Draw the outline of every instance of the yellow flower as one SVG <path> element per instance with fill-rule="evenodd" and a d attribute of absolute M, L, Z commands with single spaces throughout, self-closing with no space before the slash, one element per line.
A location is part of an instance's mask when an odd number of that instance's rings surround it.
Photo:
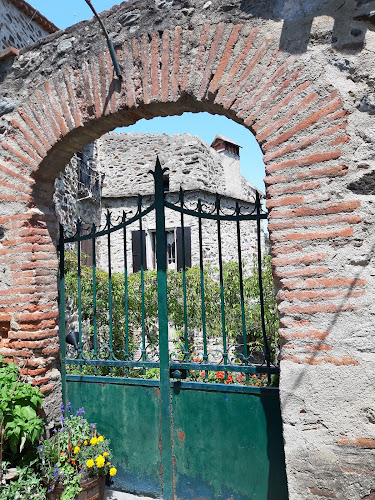
<path fill-rule="evenodd" d="M 106 457 L 110 454 L 107 452 L 105 452 L 102 454 L 104 458 L 105 457 Z"/>
<path fill-rule="evenodd" d="M 95 459 L 96 465 L 98 468 L 102 468 L 104 466 L 105 462 L 104 456 L 100 455 Z"/>
<path fill-rule="evenodd" d="M 88 461 L 87 459 L 86 465 L 89 469 L 90 468 L 94 466 L 94 460 L 90 459 Z"/>
<path fill-rule="evenodd" d="M 104 437 L 101 435 L 97 438 L 98 442 L 100 442 L 104 440 Z"/>
<path fill-rule="evenodd" d="M 76 454 L 80 451 L 80 447 L 78 446 L 77 445 L 74 449 L 74 454 Z"/>
<path fill-rule="evenodd" d="M 88 441 L 86 439 L 84 442 L 85 447 L 86 446 L 88 445 Z"/>
<path fill-rule="evenodd" d="M 108 462 L 107 461 L 106 466 L 110 466 L 111 464 L 112 463 Z"/>
<path fill-rule="evenodd" d="M 115 476 L 117 472 L 117 469 L 113 467 L 114 468 L 111 468 L 109 472 L 110 476 Z"/>
<path fill-rule="evenodd" d="M 96 445 L 98 442 L 97 436 L 96 438 L 95 436 L 90 439 L 90 444 L 92 445 Z"/>

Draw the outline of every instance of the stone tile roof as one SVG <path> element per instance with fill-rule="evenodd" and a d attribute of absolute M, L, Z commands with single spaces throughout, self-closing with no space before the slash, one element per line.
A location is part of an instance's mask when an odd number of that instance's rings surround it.
<path fill-rule="evenodd" d="M 16 6 L 19 10 L 23 12 L 30 17 L 46 31 L 50 34 L 60 30 L 57 27 L 37 10 L 24 0 L 9 0 L 12 4 Z"/>

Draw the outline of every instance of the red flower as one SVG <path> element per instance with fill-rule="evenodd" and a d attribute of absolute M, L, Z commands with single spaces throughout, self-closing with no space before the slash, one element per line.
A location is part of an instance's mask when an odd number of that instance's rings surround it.
<path fill-rule="evenodd" d="M 201 372 L 200 376 L 203 377 L 205 377 L 205 372 L 203 372 L 205 371 Z"/>
<path fill-rule="evenodd" d="M 219 379 L 223 380 L 225 377 L 225 373 L 223 371 L 219 371 L 218 373 L 217 371 L 216 377 Z"/>
<path fill-rule="evenodd" d="M 231 375 L 229 375 L 227 381 L 229 382 L 227 383 L 233 382 L 233 379 Z"/>

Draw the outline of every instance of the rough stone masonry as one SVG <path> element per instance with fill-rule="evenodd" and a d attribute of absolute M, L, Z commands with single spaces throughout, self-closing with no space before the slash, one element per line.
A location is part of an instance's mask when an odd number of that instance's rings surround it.
<path fill-rule="evenodd" d="M 280 391 L 289 493 L 291 500 L 328 498 L 362 500 L 375 496 L 375 447 L 374 260 L 375 230 L 374 188 L 375 96 L 374 90 L 375 8 L 372 0 L 320 0 L 298 1 L 220 0 L 130 0 L 103 13 L 103 19 L 114 42 L 124 79 L 117 79 L 96 21 L 87 21 L 54 34 L 23 51 L 12 62 L 0 65 L 1 100 L 15 102 L 15 107 L 2 107 L 1 125 L 0 310 L 1 352 L 9 359 L 15 357 L 32 380 L 46 395 L 46 410 L 53 419 L 60 397 L 57 291 L 56 221 L 52 209 L 53 181 L 76 150 L 117 126 L 134 123 L 140 118 L 200 111 L 223 114 L 249 128 L 256 136 L 264 154 L 273 264 L 281 322 L 282 355 Z"/>

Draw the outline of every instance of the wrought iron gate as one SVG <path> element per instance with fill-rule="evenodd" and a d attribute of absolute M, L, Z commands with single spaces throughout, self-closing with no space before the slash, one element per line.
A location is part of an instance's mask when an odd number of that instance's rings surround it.
<path fill-rule="evenodd" d="M 115 488 L 162 497 L 167 500 L 182 499 L 284 500 L 287 495 L 278 388 L 271 386 L 271 376 L 279 374 L 279 368 L 272 363 L 265 319 L 262 277 L 261 221 L 265 218 L 258 193 L 253 204 L 242 210 L 237 202 L 231 210 L 223 206 L 219 196 L 211 207 L 198 200 L 196 207 L 189 206 L 182 189 L 177 200 L 169 200 L 165 193 L 164 173 L 158 159 L 154 172 L 155 194 L 146 207 L 139 196 L 136 213 L 129 216 L 124 212 L 120 221 L 114 224 L 108 211 L 104 229 L 93 228 L 86 232 L 77 222 L 77 233 L 66 237 L 60 225 L 60 297 L 61 367 L 64 402 L 70 401 L 73 407 L 85 407 L 86 414 L 111 441 L 119 472 L 116 478 Z M 246 291 L 244 285 L 246 270 L 241 239 L 244 224 L 254 224 L 257 237 L 256 253 L 259 288 L 260 326 L 262 349 L 251 350 L 245 307 Z M 236 280 L 240 330 L 234 340 L 228 335 L 222 236 L 223 227 L 230 224 L 234 227 L 231 251 L 235 253 Z M 208 251 L 203 242 L 204 221 L 216 229 L 215 253 L 219 267 L 212 271 L 217 284 L 217 314 L 221 329 L 220 341 L 215 335 L 214 346 L 207 319 L 207 290 L 205 268 Z M 149 244 L 157 266 L 157 317 L 151 318 L 158 345 L 153 344 L 146 330 L 145 281 L 146 261 L 144 219 L 155 212 L 156 231 L 149 236 Z M 198 350 L 189 325 L 187 265 L 191 264 L 191 248 L 185 244 L 193 238 L 185 218 L 197 221 L 195 247 L 199 300 L 196 306 L 201 322 Z M 168 308 L 171 292 L 168 288 L 167 266 L 175 262 L 181 277 L 180 302 L 183 326 L 180 332 L 169 333 Z M 129 311 L 129 231 L 137 224 L 138 229 L 133 235 L 133 271 L 139 269 L 140 331 L 134 333 Z M 106 259 L 108 272 L 105 279 L 108 301 L 105 313 L 107 325 L 104 329 L 98 318 L 103 316 L 103 303 L 97 300 L 101 271 L 98 267 L 98 242 L 100 238 L 107 243 L 101 247 L 101 260 Z M 65 278 L 71 275 L 71 266 L 67 271 L 66 256 L 72 245 L 76 246 L 76 303 L 67 300 Z M 114 293 L 114 279 L 123 281 L 120 303 L 123 309 L 122 340 L 119 345 L 118 330 L 114 331 L 114 317 L 120 304 Z M 122 272 L 113 274 L 114 262 L 110 244 L 119 233 L 122 241 Z M 179 216 L 179 225 L 167 246 L 166 210 Z M 82 293 L 89 272 L 92 313 L 88 321 Z M 66 331 L 66 321 L 73 311 L 78 317 L 78 332 Z M 90 268 L 83 266 L 82 246 L 92 249 Z M 141 345 L 133 349 L 137 339 Z"/>

